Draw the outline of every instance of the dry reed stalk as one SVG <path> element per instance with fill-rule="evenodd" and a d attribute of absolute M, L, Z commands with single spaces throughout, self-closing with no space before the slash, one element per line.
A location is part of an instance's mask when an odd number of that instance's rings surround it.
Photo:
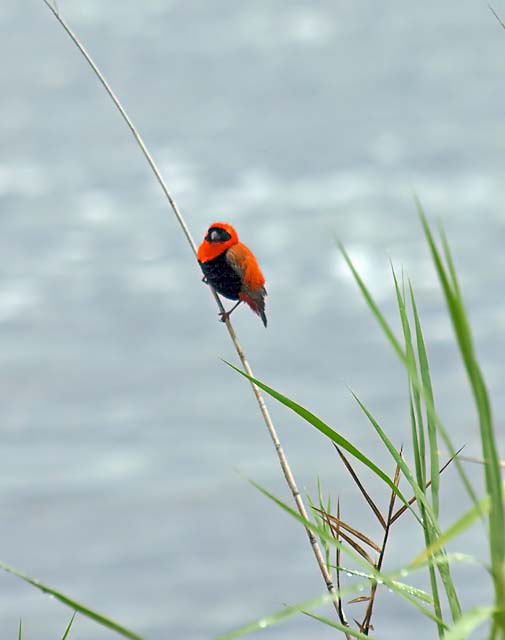
<path fill-rule="evenodd" d="M 56 4 L 52 5 L 48 0 L 42 0 L 71 39 L 90 66 L 125 121 L 147 161 L 172 209 L 193 252 L 196 257 L 197 247 L 186 223 L 154 160 L 133 123 L 118 98 L 82 43 L 61 15 Z M 299 513 L 305 520 L 309 519 L 303 500 L 297 486 L 292 472 L 260 390 L 255 384 L 251 383 L 258 404 L 278 456 L 279 462 Z M 333 603 L 342 623 L 348 625 L 344 616 L 342 620 L 339 598 L 333 582 L 331 574 L 327 567 L 317 539 L 309 528 L 305 527 L 308 538 L 327 589 L 333 599 Z M 225 322 L 231 339 L 245 371 L 249 376 L 255 377 L 237 337 L 229 318 L 225 316 Z M 220 311 L 225 311 L 222 303 L 214 288 L 210 287 Z M 351 640 L 351 636 L 345 633 L 347 640 Z"/>
<path fill-rule="evenodd" d="M 393 513 L 396 497 L 396 493 L 392 490 L 389 503 L 386 522 L 386 526 L 378 560 L 375 565 L 376 571 L 381 571 L 392 522 Z M 371 621 L 378 585 L 377 581 L 374 581 L 371 588 L 369 603 L 363 620 L 361 624 L 360 628 L 367 636 L 371 628 Z M 395 470 L 393 482 L 396 487 L 398 488 L 400 480 L 400 467 L 397 463 Z M 402 456 L 402 448 L 400 448 L 400 456 Z"/>

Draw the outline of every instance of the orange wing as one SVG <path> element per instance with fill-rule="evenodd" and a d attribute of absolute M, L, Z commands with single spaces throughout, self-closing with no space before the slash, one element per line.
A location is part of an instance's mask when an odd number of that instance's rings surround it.
<path fill-rule="evenodd" d="M 261 271 L 257 261 L 254 255 L 247 246 L 239 242 L 228 249 L 226 254 L 226 258 L 231 267 L 240 275 L 242 279 L 243 287 L 251 291 L 256 291 L 264 287 L 265 279 Z"/>
<path fill-rule="evenodd" d="M 241 277 L 242 283 L 239 299 L 247 303 L 254 312 L 260 316 L 265 327 L 267 326 L 267 320 L 265 312 L 265 297 L 267 294 L 265 287 L 265 279 L 253 254 L 245 245 L 239 243 L 229 248 L 226 253 L 226 260 L 233 270 Z"/>

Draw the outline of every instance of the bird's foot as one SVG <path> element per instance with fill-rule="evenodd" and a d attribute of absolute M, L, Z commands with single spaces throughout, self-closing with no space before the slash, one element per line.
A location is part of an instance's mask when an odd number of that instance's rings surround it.
<path fill-rule="evenodd" d="M 223 311 L 219 312 L 220 320 L 222 322 L 226 322 L 229 318 L 233 311 L 241 304 L 242 300 L 240 300 L 228 311 Z"/>

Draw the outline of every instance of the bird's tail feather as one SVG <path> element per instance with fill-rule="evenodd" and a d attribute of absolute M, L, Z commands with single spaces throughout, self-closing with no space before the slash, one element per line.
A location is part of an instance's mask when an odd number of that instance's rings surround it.
<path fill-rule="evenodd" d="M 260 317 L 265 327 L 267 327 L 267 318 L 265 312 L 265 303 L 263 295 L 259 294 L 259 295 L 253 297 L 247 293 L 242 292 L 239 294 L 239 298 L 248 304 L 253 311 Z"/>

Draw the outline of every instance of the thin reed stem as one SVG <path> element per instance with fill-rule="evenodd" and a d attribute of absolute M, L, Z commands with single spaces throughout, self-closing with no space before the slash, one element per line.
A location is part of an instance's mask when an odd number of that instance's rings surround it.
<path fill-rule="evenodd" d="M 393 490 L 391 493 L 386 522 L 386 527 L 384 533 L 380 554 L 375 566 L 377 571 L 381 571 L 387 544 L 392 523 L 393 512 L 396 498 L 396 494 Z M 369 602 L 361 628 L 365 635 L 369 635 L 374 604 L 378 585 L 377 581 L 374 581 L 372 585 Z M 395 487 L 399 485 L 400 477 L 400 467 L 398 464 L 395 469 L 394 480 Z M 400 457 L 402 454 L 402 447 L 400 450 Z"/>
<path fill-rule="evenodd" d="M 155 162 L 138 131 L 111 87 L 79 39 L 62 17 L 57 7 L 52 5 L 48 0 L 42 0 L 66 32 L 90 66 L 123 118 L 134 137 L 163 191 L 170 205 L 195 256 L 197 251 L 196 245 L 185 221 Z M 289 487 L 298 510 L 303 519 L 309 520 L 307 511 L 285 454 L 261 392 L 255 384 L 251 383 L 252 388 L 259 406 L 264 421 L 273 442 L 284 476 Z M 338 614 L 340 613 L 339 598 L 332 579 L 331 573 L 327 567 L 317 539 L 309 528 L 305 527 L 308 538 L 327 589 L 333 598 L 333 603 Z M 225 316 L 225 323 L 232 341 L 245 371 L 249 376 L 254 377 L 251 367 L 239 342 L 229 317 Z M 214 289 L 210 287 L 220 311 L 225 311 L 222 302 Z M 351 636 L 345 633 L 347 640 L 351 640 Z"/>

